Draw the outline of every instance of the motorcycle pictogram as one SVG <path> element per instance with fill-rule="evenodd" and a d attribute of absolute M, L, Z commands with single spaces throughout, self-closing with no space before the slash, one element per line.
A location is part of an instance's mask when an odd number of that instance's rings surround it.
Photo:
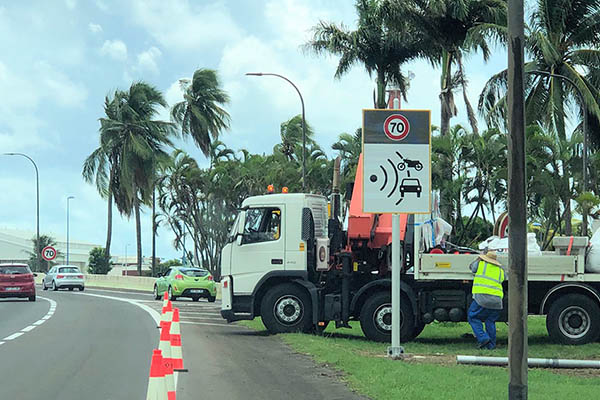
<path fill-rule="evenodd" d="M 398 170 L 402 171 L 406 169 L 407 167 L 409 168 L 413 168 L 417 171 L 419 171 L 423 169 L 423 164 L 418 160 L 410 160 L 403 157 L 400 153 L 396 152 L 396 154 L 400 157 L 402 161 L 397 165 L 398 169 Z"/>

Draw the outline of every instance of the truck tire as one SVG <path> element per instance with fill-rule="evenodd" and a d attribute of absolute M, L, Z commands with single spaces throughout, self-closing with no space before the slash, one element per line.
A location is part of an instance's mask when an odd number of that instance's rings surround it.
<path fill-rule="evenodd" d="M 388 292 L 378 292 L 367 299 L 361 309 L 360 316 L 361 329 L 368 339 L 379 342 L 391 342 L 391 294 Z M 402 296 L 401 303 L 401 324 L 400 335 L 401 341 L 410 341 L 418 334 L 416 330 L 412 308 L 409 301 L 406 296 Z"/>
<path fill-rule="evenodd" d="M 572 345 L 576 345 L 588 343 L 596 341 L 600 335 L 600 308 L 597 303 L 585 295 L 577 294 L 568 294 L 558 299 L 552 304 L 546 317 L 546 324 L 549 335 L 553 340 L 563 344 Z"/>
<path fill-rule="evenodd" d="M 284 283 L 276 286 L 269 290 L 262 299 L 261 308 L 261 315 L 262 321 L 266 328 L 272 333 L 309 332 L 312 327 L 312 307 L 310 298 L 306 290 L 294 284 L 288 283 Z"/>

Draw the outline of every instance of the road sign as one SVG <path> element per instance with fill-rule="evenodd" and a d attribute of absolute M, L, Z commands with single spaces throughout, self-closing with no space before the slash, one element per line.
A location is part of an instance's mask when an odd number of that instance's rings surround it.
<path fill-rule="evenodd" d="M 430 213 L 431 179 L 431 165 L 430 110 L 401 110 L 379 109 L 377 110 L 363 110 L 363 211 L 369 213 L 406 213 L 419 214 Z"/>
<path fill-rule="evenodd" d="M 56 249 L 51 246 L 46 246 L 42 251 L 42 258 L 47 261 L 51 261 L 55 259 L 57 255 L 57 253 Z"/>

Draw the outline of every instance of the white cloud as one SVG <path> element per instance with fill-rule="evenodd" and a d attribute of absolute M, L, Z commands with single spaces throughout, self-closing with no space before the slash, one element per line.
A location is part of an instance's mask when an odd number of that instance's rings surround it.
<path fill-rule="evenodd" d="M 75 9 L 75 8 L 77 5 L 77 0 L 65 0 L 65 3 L 68 9 L 69 8 L 71 10 Z"/>
<path fill-rule="evenodd" d="M 172 49 L 180 51 L 188 51 L 211 47 L 241 37 L 241 32 L 226 8 L 219 3 L 212 3 L 201 5 L 192 4 L 188 1 L 182 0 L 165 1 L 161 0 L 134 0 L 132 6 L 132 16 L 135 22 L 147 30 L 147 33 L 162 45 L 164 49 Z"/>
<path fill-rule="evenodd" d="M 95 34 L 97 33 L 101 33 L 103 30 L 101 25 L 90 22 L 88 25 L 88 29 L 91 30 L 89 31 Z"/>
<path fill-rule="evenodd" d="M 107 55 L 112 58 L 119 61 L 125 61 L 127 58 L 127 45 L 122 41 L 117 39 L 115 40 L 106 40 L 99 52 L 103 55 Z"/>
<path fill-rule="evenodd" d="M 46 62 L 37 62 L 34 67 L 35 71 L 41 79 L 41 83 L 46 90 L 46 95 L 51 98 L 59 104 L 63 106 L 74 107 L 82 107 L 87 97 L 87 90 L 82 84 L 73 82 L 66 74 L 56 69 L 51 65 Z"/>
<path fill-rule="evenodd" d="M 146 71 L 151 73 L 157 75 L 159 71 L 159 68 L 157 64 L 157 60 L 162 54 L 160 50 L 156 47 L 152 46 L 147 50 L 137 55 L 137 68 L 141 71 Z"/>
<path fill-rule="evenodd" d="M 96 0 L 96 2 L 95 3 L 98 8 L 99 9 L 104 12 L 107 12 L 109 9 L 108 5 L 102 0 Z"/>

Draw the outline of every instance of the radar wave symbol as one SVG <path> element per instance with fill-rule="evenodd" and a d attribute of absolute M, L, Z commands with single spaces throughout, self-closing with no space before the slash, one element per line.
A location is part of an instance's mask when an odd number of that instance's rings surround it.
<path fill-rule="evenodd" d="M 381 192 L 385 191 L 389 183 L 392 187 L 387 194 L 387 198 L 391 198 L 394 193 L 398 187 L 399 181 L 400 181 L 399 177 L 398 170 L 395 163 L 389 157 L 384 164 L 379 166 L 379 167 L 383 174 L 383 182 L 379 189 Z M 379 179 L 375 173 L 370 176 L 370 181 L 374 183 Z M 402 196 L 395 204 L 396 205 L 400 204 L 403 200 Z M 393 172 L 388 172 L 387 168 L 388 164 Z M 400 156 L 397 152 L 398 156 Z"/>

